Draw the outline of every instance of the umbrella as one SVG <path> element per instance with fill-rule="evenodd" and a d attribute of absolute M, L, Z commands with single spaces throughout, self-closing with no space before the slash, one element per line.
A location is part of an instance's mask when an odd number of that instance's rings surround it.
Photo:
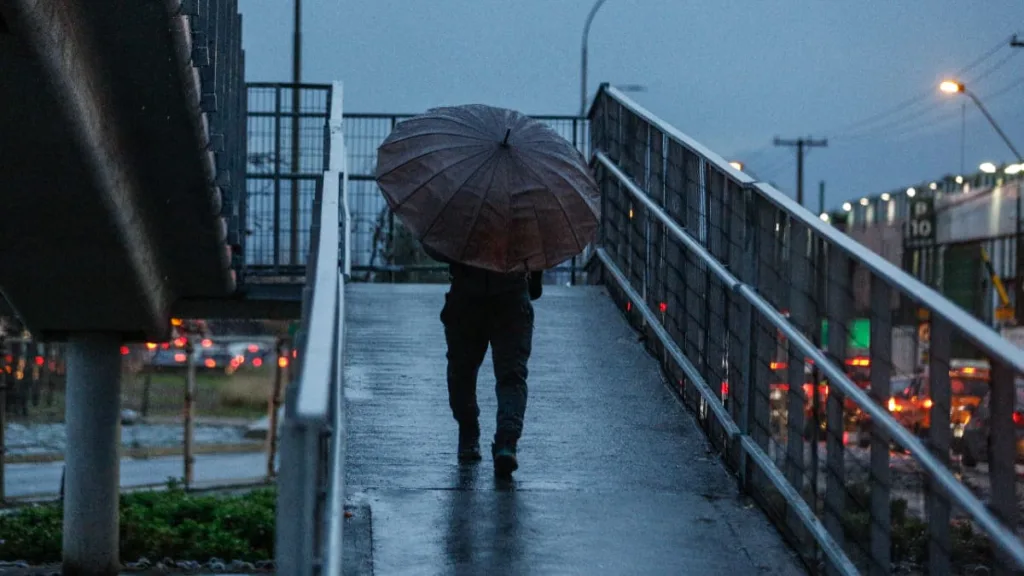
<path fill-rule="evenodd" d="M 378 149 L 376 179 L 390 208 L 424 246 L 452 261 L 489 270 L 506 273 L 544 270 L 579 254 L 595 237 L 600 213 L 600 195 L 594 178 L 581 153 L 548 125 L 515 111 L 480 105 L 435 108 L 426 113 L 399 123 Z"/>

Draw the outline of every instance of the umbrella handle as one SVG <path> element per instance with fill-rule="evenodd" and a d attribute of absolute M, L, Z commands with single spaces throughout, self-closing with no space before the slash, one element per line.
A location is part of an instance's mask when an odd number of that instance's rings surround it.
<path fill-rule="evenodd" d="M 503 141 L 502 144 L 503 148 L 508 146 L 508 140 L 511 132 L 511 128 L 506 129 L 506 133 Z"/>

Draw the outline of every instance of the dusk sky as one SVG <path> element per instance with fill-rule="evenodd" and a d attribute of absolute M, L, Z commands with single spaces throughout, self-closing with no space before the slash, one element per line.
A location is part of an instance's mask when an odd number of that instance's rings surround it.
<path fill-rule="evenodd" d="M 961 103 L 966 103 L 966 172 L 974 172 L 982 161 L 1009 162 L 1015 159 L 971 101 L 939 93 L 937 83 L 996 50 L 961 78 L 989 109 L 1017 147 L 1024 150 L 1024 48 L 1009 48 L 1009 37 L 1024 30 L 1024 7 L 1019 0 L 921 0 L 841 2 L 837 0 L 608 0 L 594 21 L 590 37 L 589 94 L 602 82 L 646 85 L 648 92 L 631 95 L 648 109 L 725 157 L 744 161 L 751 172 L 789 192 L 795 191 L 795 151 L 771 146 L 773 136 L 829 138 L 829 147 L 811 151 L 805 164 L 809 207 L 815 210 L 817 181 L 826 180 L 828 208 L 848 199 L 918 184 L 961 169 Z M 344 107 L 351 112 L 420 112 L 437 105 L 483 103 L 513 108 L 532 114 L 575 114 L 579 108 L 581 32 L 593 0 L 304 0 L 303 82 L 344 81 Z M 243 0 L 242 5 L 248 81 L 289 81 L 291 73 L 292 3 L 286 0 Z"/>

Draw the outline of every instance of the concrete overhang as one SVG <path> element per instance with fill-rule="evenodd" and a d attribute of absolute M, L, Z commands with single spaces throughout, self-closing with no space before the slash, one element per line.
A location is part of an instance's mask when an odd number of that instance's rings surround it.
<path fill-rule="evenodd" d="M 191 61 L 191 38 L 188 18 L 180 14 L 180 0 L 0 0 L 0 291 L 31 331 L 46 339 L 80 331 L 120 332 L 128 339 L 165 337 L 171 309 L 179 299 L 209 299 L 231 296 L 235 288 L 215 172 L 207 120 L 200 108 L 200 76 Z"/>

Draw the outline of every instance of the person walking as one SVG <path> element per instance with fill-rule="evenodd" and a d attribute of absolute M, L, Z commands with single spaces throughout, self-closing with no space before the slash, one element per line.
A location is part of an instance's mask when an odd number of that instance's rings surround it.
<path fill-rule="evenodd" d="M 450 285 L 440 317 L 444 327 L 447 346 L 447 379 L 450 408 L 459 428 L 458 457 L 459 462 L 481 461 L 479 414 L 476 391 L 479 370 L 489 346 L 492 352 L 498 409 L 492 451 L 496 474 L 507 475 L 519 468 L 517 445 L 522 433 L 527 401 L 527 381 L 534 326 L 533 301 L 541 296 L 541 272 L 577 255 L 596 237 L 601 201 L 595 178 L 580 151 L 546 124 L 515 111 L 476 104 L 432 109 L 426 113 L 398 123 L 378 149 L 375 179 L 389 207 L 433 259 L 449 264 Z"/>
<path fill-rule="evenodd" d="M 532 303 L 542 295 L 542 272 L 499 273 L 457 263 L 426 247 L 427 255 L 449 265 L 450 288 L 446 295 L 440 318 L 444 328 L 447 347 L 447 380 L 449 403 L 453 417 L 458 424 L 458 461 L 466 463 L 482 460 L 479 443 L 480 433 L 477 393 L 478 374 L 489 345 L 492 353 L 497 404 L 496 425 L 491 451 L 496 475 L 509 475 L 518 468 L 517 444 L 522 433 L 528 395 L 528 362 L 531 354 L 535 315 Z"/>

